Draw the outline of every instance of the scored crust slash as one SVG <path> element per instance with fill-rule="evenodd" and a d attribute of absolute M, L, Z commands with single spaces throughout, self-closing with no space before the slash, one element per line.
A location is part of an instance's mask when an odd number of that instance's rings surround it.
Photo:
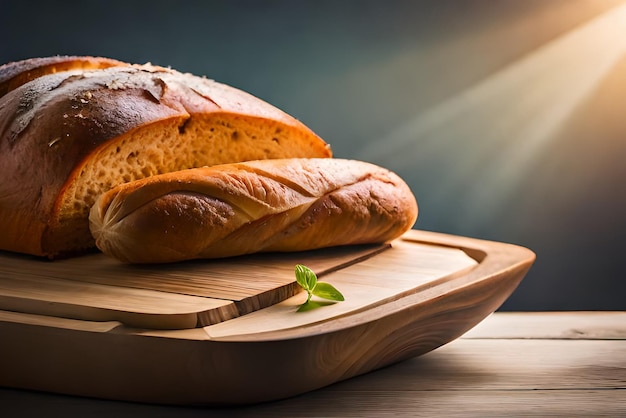
<path fill-rule="evenodd" d="M 216 258 L 266 251 L 299 251 L 342 245 L 388 242 L 400 236 L 414 225 L 418 212 L 416 200 L 406 183 L 388 170 L 366 162 L 333 158 L 329 145 L 305 125 L 275 107 L 241 90 L 204 78 L 157 66 L 129 64 L 105 58 L 58 56 L 10 63 L 0 67 L 0 208 L 0 250 L 56 258 L 82 254 L 96 249 L 128 263 L 172 262 L 196 258 Z"/>

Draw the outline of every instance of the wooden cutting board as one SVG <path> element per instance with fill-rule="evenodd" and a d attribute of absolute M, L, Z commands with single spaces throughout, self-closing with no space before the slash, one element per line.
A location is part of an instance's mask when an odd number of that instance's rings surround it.
<path fill-rule="evenodd" d="M 0 254 L 0 309 L 4 310 L 95 321 L 115 320 L 134 327 L 169 329 L 190 328 L 209 325 L 240 316 L 272 305 L 292 296 L 301 291 L 295 280 L 294 268 L 296 263 L 306 264 L 320 277 L 369 257 L 390 247 L 389 245 L 363 245 L 299 253 L 254 255 L 223 260 L 196 261 L 152 266 L 126 265 L 98 253 L 70 259 L 50 261 L 6 253 Z"/>
<path fill-rule="evenodd" d="M 306 253 L 250 256 L 227 260 L 180 263 L 164 266 L 126 266 L 98 254 L 68 260 L 49 262 L 8 254 L 0 254 L 0 366 L 0 385 L 88 396 L 146 402 L 185 404 L 230 404 L 260 402 L 296 395 L 429 351 L 460 336 L 498 308 L 520 282 L 534 261 L 533 252 L 514 245 L 414 230 L 387 246 L 344 247 Z M 322 280 L 333 283 L 347 299 L 302 313 L 297 308 L 307 298 L 295 283 L 294 264 L 309 264 Z"/>

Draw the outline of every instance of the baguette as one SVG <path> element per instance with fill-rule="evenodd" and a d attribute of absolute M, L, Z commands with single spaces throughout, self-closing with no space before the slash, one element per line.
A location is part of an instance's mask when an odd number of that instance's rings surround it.
<path fill-rule="evenodd" d="M 323 158 L 303 159 L 291 158 L 248 162 L 187 170 L 155 176 L 121 185 L 101 195 L 90 211 L 90 228 L 101 251 L 126 263 L 161 263 L 204 258 L 228 257 L 261 252 L 301 251 L 343 245 L 387 242 L 406 232 L 416 221 L 418 208 L 414 195 L 402 179 L 388 170 L 362 161 Z"/>
<path fill-rule="evenodd" d="M 53 258 L 83 253 L 95 247 L 88 223 L 89 210 L 98 195 L 120 184 L 158 174 L 197 167 L 251 160 L 304 157 L 327 158 L 332 156 L 329 145 L 302 123 L 271 105 L 243 91 L 208 79 L 149 64 L 135 65 L 99 57 L 50 57 L 11 63 L 0 67 L 0 231 L 0 249 Z"/>

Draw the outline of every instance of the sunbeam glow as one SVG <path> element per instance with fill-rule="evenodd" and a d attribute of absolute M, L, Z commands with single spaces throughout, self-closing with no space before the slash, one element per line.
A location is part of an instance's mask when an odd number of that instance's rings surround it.
<path fill-rule="evenodd" d="M 428 167 L 432 189 L 426 198 L 436 207 L 444 207 L 451 196 L 463 202 L 463 220 L 474 225 L 487 225 L 490 219 L 515 192 L 516 184 L 532 170 L 534 161 L 551 138 L 593 91 L 598 84 L 626 54 L 626 5 L 615 8 L 538 49 L 452 98 L 421 114 L 362 151 L 357 157 L 366 160 L 372 160 L 408 171 Z"/>

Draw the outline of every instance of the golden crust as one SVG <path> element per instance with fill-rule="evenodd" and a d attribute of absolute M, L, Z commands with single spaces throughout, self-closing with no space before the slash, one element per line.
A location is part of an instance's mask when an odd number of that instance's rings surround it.
<path fill-rule="evenodd" d="M 252 159 L 294 157 L 331 157 L 330 148 L 324 141 L 299 121 L 263 101 L 237 89 L 203 78 L 152 65 L 132 65 L 102 58 L 84 57 L 54 57 L 0 66 L 0 84 L 4 90 L 0 103 L 0 206 L 0 249 L 54 257 L 60 254 L 79 252 L 92 247 L 94 243 L 88 229 L 87 212 L 99 194 L 118 184 L 156 174 L 188 168 Z"/>
<path fill-rule="evenodd" d="M 412 227 L 417 217 L 417 202 L 404 180 L 388 170 L 362 161 L 320 158 L 304 159 L 289 158 L 229 164 L 165 174 L 121 185 L 102 195 L 91 210 L 91 229 L 99 248 L 106 253 L 125 262 L 138 263 L 159 263 L 201 258 L 216 258 L 268 251 L 300 251 L 332 246 L 386 242 L 398 237 Z"/>
<path fill-rule="evenodd" d="M 114 66 L 131 65 L 115 60 L 101 57 L 81 56 L 54 56 L 50 57 L 36 58 L 8 63 L 0 66 L 0 98 L 12 90 L 28 82 L 45 75 L 66 71 L 80 69 L 100 69 Z"/>

